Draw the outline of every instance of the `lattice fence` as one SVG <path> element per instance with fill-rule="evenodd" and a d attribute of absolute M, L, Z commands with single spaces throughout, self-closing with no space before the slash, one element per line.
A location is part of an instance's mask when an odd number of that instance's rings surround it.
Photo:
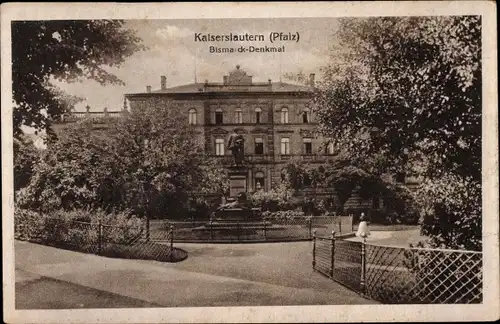
<path fill-rule="evenodd" d="M 334 241 L 335 245 L 334 256 L 333 279 L 356 291 L 360 291 L 361 287 L 361 283 L 360 281 L 362 269 L 362 260 L 361 249 L 362 247 L 360 242 L 355 242 L 337 239 Z"/>
<path fill-rule="evenodd" d="M 324 237 L 315 235 L 313 243 L 313 269 L 319 272 L 328 277 L 332 278 L 333 252 L 334 254 L 333 248 L 334 246 L 331 237 Z"/>
<path fill-rule="evenodd" d="M 364 243 L 338 239 L 332 237 L 315 237 L 313 247 L 313 269 L 338 282 L 366 296 L 384 303 L 410 304 L 482 303 L 482 252 L 435 249 L 411 248 L 405 248 L 373 245 Z"/>
<path fill-rule="evenodd" d="M 171 261 L 173 249 L 173 233 L 172 229 L 165 231 L 158 235 L 153 240 L 148 234 L 149 232 L 146 227 L 142 225 L 134 226 L 115 226 L 106 224 L 47 218 L 43 226 L 43 230 L 41 235 L 33 240 L 44 244 L 90 253 L 107 256 L 125 258 L 157 260 L 158 261 Z"/>
<path fill-rule="evenodd" d="M 375 299 L 388 303 L 478 303 L 482 301 L 482 253 L 478 252 L 433 249 L 401 248 L 371 245 L 366 244 L 366 294 Z"/>
<path fill-rule="evenodd" d="M 177 242 L 248 242 L 283 241 L 312 240 L 312 234 L 315 230 L 319 234 L 328 235 L 334 229 L 337 233 L 340 228 L 349 233 L 352 227 L 352 218 L 346 217 L 343 218 L 331 216 L 325 216 L 323 217 L 301 217 L 279 218 L 267 218 L 260 220 L 233 220 L 229 219 L 219 220 L 193 221 L 151 220 L 148 227 L 148 234 L 153 240 L 162 235 L 173 227 L 174 240 Z"/>

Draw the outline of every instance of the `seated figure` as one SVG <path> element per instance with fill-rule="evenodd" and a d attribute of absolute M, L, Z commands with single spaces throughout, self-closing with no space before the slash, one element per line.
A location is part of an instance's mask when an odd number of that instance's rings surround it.
<path fill-rule="evenodd" d="M 237 209 L 237 208 L 246 209 L 251 209 L 248 205 L 246 194 L 247 193 L 242 192 L 240 194 L 239 192 L 237 199 L 233 201 L 223 204 L 216 209 L 218 210 Z"/>

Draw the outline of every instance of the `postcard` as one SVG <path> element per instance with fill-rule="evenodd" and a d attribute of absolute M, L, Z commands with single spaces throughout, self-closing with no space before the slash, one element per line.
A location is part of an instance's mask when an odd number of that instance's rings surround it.
<path fill-rule="evenodd" d="M 11 3 L 2 5 L 2 188 L 4 321 L 8 323 L 307 322 L 354 322 L 494 320 L 499 318 L 499 241 L 496 5 L 487 1 L 325 2 L 143 3 L 139 4 L 97 3 Z"/>

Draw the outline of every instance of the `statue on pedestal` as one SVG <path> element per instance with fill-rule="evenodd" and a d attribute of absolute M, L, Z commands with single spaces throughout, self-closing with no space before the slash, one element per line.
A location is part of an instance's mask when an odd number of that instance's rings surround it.
<path fill-rule="evenodd" d="M 235 166 L 236 165 L 241 165 L 244 159 L 244 139 L 243 135 L 239 134 L 238 134 L 235 129 L 232 134 L 230 134 L 228 142 L 228 149 L 231 150 L 233 157 Z"/>
<path fill-rule="evenodd" d="M 231 201 L 224 204 L 221 204 L 217 209 L 217 211 L 231 209 L 241 209 L 246 210 L 250 209 L 249 204 L 246 193 L 244 192 L 240 192 L 237 198 Z"/>

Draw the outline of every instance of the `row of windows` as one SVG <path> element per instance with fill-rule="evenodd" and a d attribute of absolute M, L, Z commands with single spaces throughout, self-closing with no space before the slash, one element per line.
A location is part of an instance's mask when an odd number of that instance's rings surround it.
<path fill-rule="evenodd" d="M 280 141 L 280 151 L 282 155 L 290 155 L 290 138 L 284 137 Z M 221 138 L 217 138 L 215 141 L 215 154 L 220 156 L 225 154 L 225 139 Z M 262 138 L 259 137 L 254 139 L 254 154 L 259 155 L 264 154 L 264 143 Z M 313 151 L 312 140 L 311 138 L 303 138 L 303 150 L 304 154 L 312 154 Z M 332 143 L 327 144 L 326 153 L 329 154 L 334 154 L 334 147 Z"/>
<path fill-rule="evenodd" d="M 188 120 L 190 125 L 197 125 L 197 110 L 193 108 L 188 111 Z M 288 108 L 282 108 L 280 112 L 280 119 L 283 124 L 289 123 L 289 112 Z M 215 124 L 223 124 L 224 120 L 223 116 L 223 112 L 221 108 L 218 108 L 215 112 Z M 310 123 L 311 121 L 310 109 L 307 108 L 302 111 L 301 116 L 303 123 Z M 241 109 L 235 109 L 234 119 L 235 123 L 243 124 L 243 114 Z M 261 115 L 262 117 L 262 109 L 257 107 L 254 111 L 255 117 L 255 123 L 258 124 L 262 122 Z"/>

